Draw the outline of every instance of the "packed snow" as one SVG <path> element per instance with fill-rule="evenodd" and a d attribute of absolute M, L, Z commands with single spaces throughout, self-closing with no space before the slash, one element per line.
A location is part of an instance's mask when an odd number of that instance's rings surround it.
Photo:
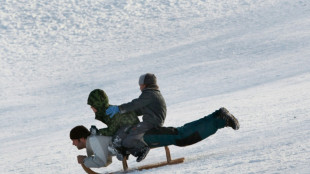
<path fill-rule="evenodd" d="M 104 127 L 105 125 L 94 119 L 94 114 L 87 104 L 87 97 L 91 90 L 98 88 L 105 90 L 109 97 L 111 104 L 122 104 L 138 97 L 140 93 L 138 82 L 139 76 L 147 72 L 155 73 L 162 93 L 166 100 L 168 112 L 165 126 L 179 126 L 207 115 L 223 106 L 237 117 L 241 126 L 238 131 L 228 128 L 221 129 L 214 135 L 196 144 L 186 147 L 170 146 L 172 158 L 185 157 L 185 162 L 181 164 L 136 172 L 157 174 L 188 173 L 310 173 L 310 2 L 306 0 L 192 0 L 185 1 L 173 0 L 80 0 L 51 1 L 1 0 L 0 5 L 0 94 L 0 174 L 62 173 L 67 174 L 86 173 L 77 162 L 76 155 L 86 155 L 85 150 L 77 150 L 69 138 L 70 129 L 77 125 Z M 150 151 L 146 159 L 138 164 L 133 157 L 128 162 L 130 168 L 165 160 L 164 148 L 157 148 Z M 101 173 L 122 170 L 121 162 L 113 157 L 113 163 L 106 168 L 93 169 Z"/>

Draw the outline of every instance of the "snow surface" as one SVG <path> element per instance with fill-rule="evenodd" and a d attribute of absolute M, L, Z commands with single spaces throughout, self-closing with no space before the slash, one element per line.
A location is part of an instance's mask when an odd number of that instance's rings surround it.
<path fill-rule="evenodd" d="M 84 173 L 75 156 L 85 154 L 85 150 L 78 151 L 69 138 L 69 132 L 74 126 L 79 125 L 103 127 L 104 125 L 94 119 L 94 114 L 86 103 L 89 92 L 97 88 L 104 89 L 110 98 L 110 104 L 123 104 L 139 96 L 138 78 L 142 73 L 151 72 L 157 75 L 160 88 L 167 102 L 168 112 L 165 126 L 179 126 L 207 115 L 222 106 L 228 108 L 239 120 L 241 127 L 238 131 L 227 128 L 219 130 L 216 134 L 197 144 L 183 148 L 171 146 L 172 158 L 186 157 L 185 163 L 174 166 L 168 166 L 135 173 L 310 173 L 310 2 L 306 0 L 189 0 L 185 1 L 171 0 L 80 0 L 48 1 L 0 0 L 0 118 L 0 174 L 41 173 L 61 173 L 68 174 Z M 129 159 L 129 166 L 133 167 L 164 160 L 165 154 L 163 149 L 159 148 L 151 151 L 145 160 L 137 164 L 134 158 Z M 122 169 L 121 162 L 116 159 L 108 168 L 94 169 L 98 172 L 114 171 Z"/>

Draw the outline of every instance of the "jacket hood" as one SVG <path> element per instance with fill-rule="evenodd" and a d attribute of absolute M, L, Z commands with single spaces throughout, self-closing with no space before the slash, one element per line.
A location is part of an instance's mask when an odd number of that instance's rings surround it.
<path fill-rule="evenodd" d="M 146 85 L 145 89 L 152 89 L 159 90 L 159 86 L 156 84 L 149 84 L 151 85 Z"/>
<path fill-rule="evenodd" d="M 95 108 L 97 111 L 95 115 L 96 115 L 96 119 L 101 120 L 104 118 L 110 118 L 108 117 L 103 117 L 106 116 L 105 112 L 106 110 L 109 106 L 109 101 L 108 97 L 104 91 L 100 89 L 96 89 L 90 92 L 87 102 L 87 104 Z"/>

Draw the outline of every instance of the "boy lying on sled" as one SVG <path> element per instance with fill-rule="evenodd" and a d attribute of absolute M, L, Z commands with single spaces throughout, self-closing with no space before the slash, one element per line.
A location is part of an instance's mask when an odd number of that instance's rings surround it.
<path fill-rule="evenodd" d="M 143 139 L 151 148 L 171 145 L 182 146 L 187 146 L 198 142 L 208 137 L 213 134 L 219 129 L 226 127 L 231 127 L 235 130 L 239 129 L 239 124 L 237 119 L 225 108 L 221 108 L 211 114 L 195 121 L 186 124 L 180 127 L 161 127 L 149 130 L 144 134 Z M 86 148 L 87 156 L 78 155 L 77 159 L 79 164 L 83 164 L 89 168 L 94 168 L 105 167 L 112 163 L 112 158 L 113 154 L 109 151 L 108 147 L 112 145 L 112 137 L 110 136 L 97 135 L 91 134 L 89 130 L 85 127 L 80 125 L 73 128 L 70 132 L 70 139 L 72 140 L 72 144 L 76 146 L 79 150 Z M 130 130 L 130 126 L 122 128 L 115 134 L 121 137 L 126 135 Z"/>

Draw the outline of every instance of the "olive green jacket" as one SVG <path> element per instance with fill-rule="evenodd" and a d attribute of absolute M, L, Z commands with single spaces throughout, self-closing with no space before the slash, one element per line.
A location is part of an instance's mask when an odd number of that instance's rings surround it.
<path fill-rule="evenodd" d="M 134 125 L 140 122 L 135 112 L 130 112 L 128 113 L 121 114 L 119 113 L 114 115 L 112 119 L 108 116 L 104 116 L 109 118 L 110 119 L 103 119 L 105 118 L 100 119 L 100 118 L 98 119 L 107 125 L 107 128 L 98 129 L 101 135 L 109 136 L 113 136 L 120 127 L 127 125 Z"/>
<path fill-rule="evenodd" d="M 107 128 L 99 129 L 99 130 L 101 134 L 106 136 L 110 136 L 114 135 L 119 128 L 126 125 L 134 125 L 140 122 L 137 116 L 142 114 L 137 112 L 139 111 L 132 112 L 122 113 L 115 114 L 111 119 L 109 115 L 106 115 L 106 110 L 109 106 L 109 102 L 108 97 L 104 91 L 100 89 L 94 89 L 89 95 L 87 103 L 88 104 L 96 109 L 97 111 L 95 114 L 95 119 L 96 119 L 103 122 L 103 123 L 107 125 Z"/>

